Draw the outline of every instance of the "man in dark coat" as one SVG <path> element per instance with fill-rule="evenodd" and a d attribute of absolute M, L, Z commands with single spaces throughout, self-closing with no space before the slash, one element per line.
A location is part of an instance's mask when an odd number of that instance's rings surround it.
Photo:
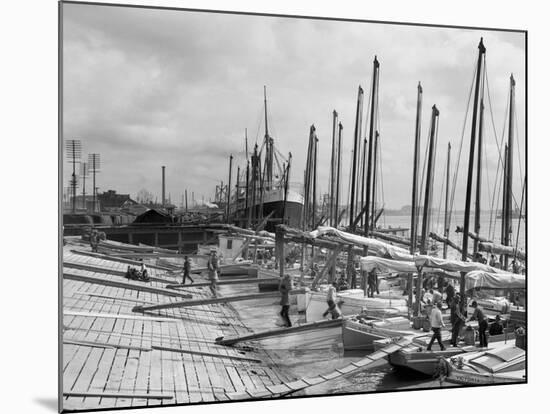
<path fill-rule="evenodd" d="M 280 303 L 281 307 L 280 315 L 283 319 L 287 328 L 292 326 L 289 316 L 289 311 L 290 305 L 289 294 L 292 289 L 292 282 L 289 274 L 285 274 L 279 283 L 279 291 L 281 294 L 281 299 Z"/>
<path fill-rule="evenodd" d="M 183 276 L 182 285 L 184 285 L 187 278 L 192 282 L 190 283 L 194 283 L 194 281 L 190 275 L 190 270 L 191 266 L 187 256 L 185 256 L 184 259 L 183 272 Z"/>
<path fill-rule="evenodd" d="M 479 333 L 480 347 L 485 348 L 489 345 L 488 344 L 486 332 L 488 325 L 485 314 L 482 309 L 478 305 L 476 301 L 474 300 L 471 305 L 474 307 L 474 311 L 470 320 L 477 320 L 479 328 L 478 329 Z"/>

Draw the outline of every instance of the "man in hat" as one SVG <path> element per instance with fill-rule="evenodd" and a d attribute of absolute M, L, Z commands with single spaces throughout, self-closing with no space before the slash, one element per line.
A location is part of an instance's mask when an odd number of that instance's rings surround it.
<path fill-rule="evenodd" d="M 478 328 L 480 344 L 480 347 L 485 348 L 489 345 L 488 344 L 486 332 L 488 325 L 485 315 L 481 307 L 478 306 L 477 301 L 473 300 L 471 306 L 475 309 L 469 321 L 478 320 Z"/>
<path fill-rule="evenodd" d="M 217 297 L 217 284 L 218 278 L 219 264 L 216 250 L 212 249 L 207 265 L 210 283 L 210 289 L 214 297 Z"/>
<path fill-rule="evenodd" d="M 280 303 L 281 307 L 280 315 L 283 319 L 287 328 L 292 326 L 289 316 L 290 301 L 289 300 L 289 294 L 292 289 L 292 281 L 289 274 L 285 274 L 281 280 L 280 280 L 278 289 L 281 294 L 281 299 Z"/>
<path fill-rule="evenodd" d="M 190 270 L 191 266 L 189 261 L 188 256 L 184 256 L 183 275 L 182 285 L 184 285 L 187 278 L 189 278 L 192 284 L 195 281 L 191 278 L 190 274 Z"/>
<path fill-rule="evenodd" d="M 430 320 L 431 326 L 433 333 L 432 337 L 427 347 L 427 351 L 431 351 L 431 348 L 434 341 L 437 340 L 441 350 L 445 350 L 444 346 L 441 339 L 441 329 L 446 326 L 443 321 L 442 316 L 441 310 L 442 306 L 441 302 L 438 302 L 436 306 L 432 311 L 430 315 Z"/>
<path fill-rule="evenodd" d="M 451 303 L 449 307 L 450 311 L 450 319 L 452 327 L 451 346 L 458 347 L 458 338 L 462 327 L 465 321 L 465 318 L 461 308 L 460 298 L 460 294 L 456 293 L 452 298 Z"/>
<path fill-rule="evenodd" d="M 504 330 L 502 322 L 500 315 L 497 314 L 495 320 L 491 325 L 489 329 L 489 335 L 494 336 L 503 334 Z"/>

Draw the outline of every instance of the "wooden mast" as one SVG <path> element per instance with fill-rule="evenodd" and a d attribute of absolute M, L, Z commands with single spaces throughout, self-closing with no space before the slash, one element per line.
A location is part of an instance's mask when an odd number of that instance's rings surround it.
<path fill-rule="evenodd" d="M 312 229 L 316 228 L 316 216 L 317 182 L 317 166 L 318 144 L 318 139 L 315 134 L 314 143 L 313 169 L 313 184 L 312 199 L 313 197 L 312 204 Z"/>
<path fill-rule="evenodd" d="M 426 255 L 427 251 L 428 217 L 428 215 L 431 209 L 431 199 L 432 181 L 434 158 L 435 137 L 435 133 L 439 112 L 435 104 L 432 108 L 431 124 L 430 129 L 427 174 L 424 203 L 423 208 L 423 216 L 421 233 L 420 254 Z M 422 289 L 422 272 L 419 268 L 418 273 L 416 293 L 416 304 L 414 314 L 417 315 L 420 313 L 420 308 Z"/>
<path fill-rule="evenodd" d="M 515 101 L 515 81 L 512 74 L 510 77 L 510 99 L 509 112 L 508 135 L 508 149 L 507 158 L 506 181 L 506 199 L 505 203 L 506 215 L 506 224 L 504 238 L 504 246 L 511 246 L 510 233 L 511 233 L 512 213 L 512 187 L 513 165 L 513 141 Z M 505 254 L 504 258 L 503 269 L 507 269 L 509 256 Z"/>
<path fill-rule="evenodd" d="M 355 199 L 356 177 L 357 171 L 358 145 L 361 133 L 362 112 L 363 94 L 363 90 L 361 86 L 358 87 L 358 93 L 356 115 L 355 123 L 353 156 L 352 169 L 351 197 L 350 200 L 350 232 L 353 232 L 355 228 L 354 218 L 355 206 Z"/>
<path fill-rule="evenodd" d="M 371 219 L 370 228 L 372 232 L 375 229 L 376 215 L 375 205 L 376 195 L 376 180 L 377 158 L 379 139 L 379 133 L 377 130 L 375 133 L 375 139 L 373 153 L 373 162 L 372 160 L 373 167 L 372 190 L 371 213 Z"/>
<path fill-rule="evenodd" d="M 338 113 L 333 109 L 333 117 L 332 140 L 331 165 L 330 173 L 329 194 L 329 201 L 330 199 L 329 208 L 329 225 L 334 227 L 334 207 L 335 191 L 336 169 L 337 156 L 336 141 L 336 137 L 337 133 L 336 131 L 338 124 Z"/>
<path fill-rule="evenodd" d="M 227 195 L 226 216 L 226 222 L 229 223 L 230 203 L 231 186 L 232 170 L 232 166 L 233 156 L 231 153 L 229 160 L 229 176 L 227 190 Z"/>
<path fill-rule="evenodd" d="M 368 144 L 367 176 L 366 177 L 366 198 L 364 207 L 365 209 L 365 222 L 364 233 L 367 238 L 369 235 L 369 225 L 370 221 L 369 206 L 372 194 L 371 178 L 372 172 L 372 161 L 373 143 L 375 123 L 375 106 L 377 101 L 378 87 L 379 64 L 376 55 L 373 62 L 373 77 L 371 97 L 370 120 Z M 364 248 L 366 254 L 368 248 Z"/>
<path fill-rule="evenodd" d="M 439 116 L 439 111 L 435 105 L 433 105 L 430 130 L 429 145 L 428 159 L 425 194 L 423 209 L 423 214 L 421 236 L 420 254 L 424 255 L 427 254 L 428 219 L 430 213 L 431 207 L 432 192 L 433 174 L 435 142 L 435 135 L 437 123 L 437 119 Z"/>
<path fill-rule="evenodd" d="M 483 38 L 481 38 L 478 48 L 478 56 L 476 73 L 475 88 L 471 135 L 469 157 L 466 191 L 465 209 L 464 216 L 464 228 L 462 247 L 462 261 L 467 261 L 468 257 L 468 246 L 471 203 L 471 190 L 473 175 L 474 156 L 475 150 L 476 134 L 480 84 L 482 73 L 482 61 L 486 50 L 483 44 Z M 465 285 L 465 272 L 461 272 L 460 286 L 461 300 L 464 301 Z"/>
<path fill-rule="evenodd" d="M 449 194 L 450 172 L 450 163 L 451 145 L 449 141 L 448 146 L 447 154 L 446 173 L 445 207 L 444 220 L 444 238 L 448 240 L 450 223 L 449 210 Z M 443 258 L 446 259 L 447 257 L 447 253 L 448 247 L 447 243 L 444 243 L 443 248 Z"/>
<path fill-rule="evenodd" d="M 338 125 L 338 151 L 337 162 L 336 185 L 336 194 L 334 214 L 334 219 L 333 226 L 336 227 L 338 226 L 339 216 L 340 191 L 340 186 L 341 164 L 341 155 L 342 133 L 343 127 L 340 122 Z"/>
<path fill-rule="evenodd" d="M 286 169 L 284 169 L 284 199 L 283 208 L 282 219 L 282 223 L 285 224 L 285 217 L 287 205 L 288 189 L 289 180 L 290 176 L 290 171 L 292 155 L 289 151 L 288 165 L 287 163 Z"/>
<path fill-rule="evenodd" d="M 417 179 L 418 171 L 419 157 L 420 135 L 421 123 L 422 101 L 422 95 L 423 91 L 420 81 L 417 88 L 417 105 L 416 116 L 415 137 L 413 167 L 412 203 L 411 206 L 411 229 L 410 227 L 411 242 L 410 253 L 414 255 L 416 248 L 417 213 L 416 209 L 417 205 L 417 198 L 418 192 L 417 187 L 418 177 Z"/>
<path fill-rule="evenodd" d="M 484 110 L 483 89 L 482 94 L 480 101 L 480 113 L 479 115 L 480 119 L 478 135 L 478 148 L 477 165 L 476 188 L 476 201 L 475 205 L 474 228 L 474 233 L 479 236 L 480 228 L 481 197 L 482 175 L 482 156 L 483 150 L 482 146 L 483 142 L 483 130 Z M 474 254 L 478 252 L 479 248 L 479 243 L 478 238 L 474 239 L 474 244 L 473 248 Z"/>

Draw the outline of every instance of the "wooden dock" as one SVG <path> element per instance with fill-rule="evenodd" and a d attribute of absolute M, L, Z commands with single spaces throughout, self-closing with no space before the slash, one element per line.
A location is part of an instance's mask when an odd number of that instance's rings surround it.
<path fill-rule="evenodd" d="M 227 400 L 226 393 L 238 393 L 273 386 L 289 380 L 282 373 L 277 371 L 268 354 L 261 350 L 247 351 L 225 347 L 214 343 L 219 336 L 232 337 L 250 334 L 231 306 L 223 303 L 169 309 L 142 314 L 132 312 L 133 307 L 181 301 L 182 294 L 165 288 L 166 283 L 154 280 L 148 283 L 121 278 L 128 264 L 117 259 L 72 253 L 75 246 L 69 243 L 64 249 L 64 261 L 70 264 L 64 268 L 64 274 L 71 275 L 63 280 L 64 325 L 63 340 L 63 370 L 64 410 L 119 407 L 151 406 L 169 404 L 180 404 Z M 190 285 L 186 289 L 194 299 L 211 299 L 211 294 L 207 287 Z M 175 283 L 176 278 L 170 278 L 165 271 L 148 266 L 152 277 Z"/>
<path fill-rule="evenodd" d="M 167 289 L 166 284 L 177 284 L 182 279 L 159 267 L 148 266 L 151 278 L 149 282 L 129 280 L 124 277 L 128 262 L 114 255 L 82 254 L 85 248 L 69 239 L 64 249 L 63 288 L 63 409 L 70 410 L 152 406 L 281 397 L 333 379 L 368 367 L 409 342 L 405 340 L 341 367 L 332 368 L 330 373 L 312 372 L 308 377 L 293 378 L 277 365 L 276 357 L 258 343 L 259 339 L 317 329 L 322 336 L 322 330 L 338 325 L 341 321 L 324 321 L 286 329 L 273 329 L 268 321 L 267 331 L 255 332 L 246 326 L 247 316 L 237 312 L 233 304 L 237 300 L 252 301 L 252 306 L 272 305 L 278 301 L 277 294 L 259 294 L 257 282 L 246 285 L 244 280 L 225 286 L 231 292 L 238 287 L 238 294 L 214 299 L 204 279 L 197 275 L 195 284 L 187 285 L 182 289 Z M 224 346 L 241 342 L 251 344 L 238 347 Z"/>

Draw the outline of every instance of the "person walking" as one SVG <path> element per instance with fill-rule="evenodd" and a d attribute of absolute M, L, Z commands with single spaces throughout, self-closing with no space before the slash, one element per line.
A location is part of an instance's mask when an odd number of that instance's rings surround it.
<path fill-rule="evenodd" d="M 191 278 L 190 274 L 190 270 L 191 266 L 189 259 L 188 261 L 188 256 L 185 256 L 184 258 L 183 271 L 183 276 L 182 285 L 184 285 L 187 278 L 189 278 L 192 284 L 195 281 Z"/>
<path fill-rule="evenodd" d="M 280 280 L 278 289 L 281 294 L 281 299 L 280 303 L 281 307 L 280 316 L 282 317 L 286 327 L 291 327 L 292 325 L 289 316 L 290 301 L 289 300 L 289 294 L 292 289 L 292 282 L 289 274 L 285 274 L 281 280 Z"/>
<path fill-rule="evenodd" d="M 337 299 L 336 294 L 336 289 L 337 283 L 333 282 L 329 287 L 327 294 L 327 301 L 328 309 L 322 314 L 323 318 L 327 316 L 330 312 L 332 319 L 336 319 L 341 316 L 341 313 L 336 302 Z"/>
<path fill-rule="evenodd" d="M 431 327 L 433 334 L 431 339 L 427 347 L 427 351 L 431 351 L 431 348 L 434 341 L 437 340 L 441 350 L 445 350 L 444 346 L 441 339 L 441 329 L 445 327 L 445 325 L 443 321 L 442 316 L 441 310 L 442 306 L 441 302 L 438 302 L 435 308 L 431 311 L 430 318 Z"/>
<path fill-rule="evenodd" d="M 209 275 L 210 285 L 210 289 L 214 297 L 217 297 L 217 288 L 218 276 L 219 266 L 218 261 L 217 254 L 215 250 L 211 250 L 211 254 L 207 264 L 208 271 Z"/>
<path fill-rule="evenodd" d="M 486 317 L 481 307 L 478 306 L 477 301 L 474 300 L 471 305 L 475 309 L 469 321 L 477 320 L 478 324 L 479 339 L 480 343 L 480 347 L 485 348 L 488 346 L 487 336 L 486 332 L 488 325 Z"/>

